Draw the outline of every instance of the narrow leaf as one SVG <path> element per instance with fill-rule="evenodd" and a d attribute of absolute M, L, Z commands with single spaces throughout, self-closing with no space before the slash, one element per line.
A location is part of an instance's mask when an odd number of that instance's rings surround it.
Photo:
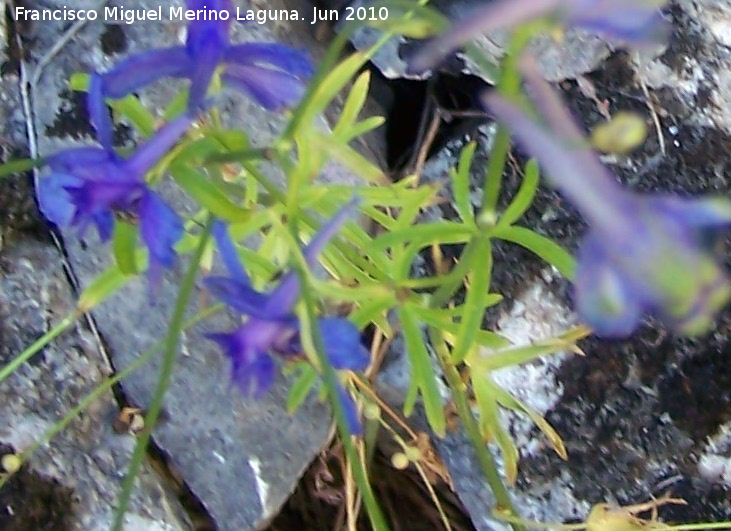
<path fill-rule="evenodd" d="M 530 159 L 526 165 L 523 180 L 518 191 L 513 200 L 501 216 L 498 222 L 498 227 L 511 225 L 520 218 L 531 205 L 533 201 L 539 182 L 540 175 L 538 165 L 535 159 Z"/>
<path fill-rule="evenodd" d="M 519 226 L 506 227 L 496 228 L 492 235 L 498 238 L 515 243 L 524 247 L 557 268 L 562 275 L 570 281 L 574 278 L 576 265 L 575 260 L 568 252 L 553 241 L 548 238 L 526 228 Z"/>
<path fill-rule="evenodd" d="M 216 216 L 226 221 L 235 223 L 248 220 L 252 213 L 247 209 L 242 208 L 229 200 L 226 194 L 200 172 L 182 164 L 175 164 L 170 167 L 170 173 L 179 185 L 194 199 Z"/>

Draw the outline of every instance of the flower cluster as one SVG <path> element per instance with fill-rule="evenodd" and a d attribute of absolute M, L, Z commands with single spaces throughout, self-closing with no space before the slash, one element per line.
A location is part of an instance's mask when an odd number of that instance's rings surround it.
<path fill-rule="evenodd" d="M 271 386 L 275 377 L 276 368 L 274 354 L 285 358 L 303 352 L 299 337 L 299 323 L 293 312 L 300 290 L 299 281 L 295 271 L 284 275 L 275 289 L 266 295 L 254 290 L 246 273 L 239 262 L 234 245 L 229 238 L 224 225 L 218 224 L 214 229 L 214 236 L 231 277 L 208 277 L 204 283 L 210 292 L 240 314 L 248 316 L 247 321 L 233 332 L 209 334 L 209 338 L 217 342 L 232 361 L 232 379 L 244 393 L 259 396 Z M 359 330 L 345 318 L 325 317 L 318 320 L 319 329 L 326 355 L 335 369 L 362 371 L 368 366 L 370 359 L 369 352 L 361 345 Z M 313 267 L 323 248 L 357 206 L 353 201 L 337 213 L 320 231 L 303 251 L 308 266 Z M 343 389 L 339 389 L 340 401 L 344 405 L 351 433 L 361 433 L 355 407 Z"/>
<path fill-rule="evenodd" d="M 579 251 L 575 287 L 575 300 L 580 317 L 603 336 L 627 336 L 634 330 L 645 313 L 653 313 L 683 335 L 696 335 L 709 329 L 715 315 L 731 299 L 731 285 L 725 271 L 707 247 L 705 236 L 709 230 L 731 225 L 731 202 L 724 198 L 682 199 L 676 196 L 640 195 L 623 189 L 588 146 L 578 126 L 558 96 L 541 77 L 533 63 L 524 60 L 523 73 L 530 96 L 546 124 L 540 124 L 532 119 L 515 104 L 494 93 L 484 96 L 488 109 L 513 132 L 521 146 L 544 166 L 552 182 L 579 210 L 589 223 L 590 229 Z"/>
<path fill-rule="evenodd" d="M 102 147 L 69 148 L 46 159 L 51 173 L 38 181 L 37 192 L 39 205 L 47 219 L 58 226 L 74 226 L 82 236 L 90 224 L 95 227 L 102 242 L 110 239 L 118 216 L 139 225 L 139 233 L 149 252 L 148 275 L 153 286 L 159 282 L 163 268 L 172 268 L 176 258 L 175 246 L 185 232 L 181 218 L 146 182 L 146 176 L 183 136 L 197 115 L 205 106 L 206 93 L 219 67 L 221 81 L 245 92 L 265 108 L 274 110 L 294 104 L 304 92 L 304 79 L 312 73 L 312 64 L 302 52 L 277 44 L 250 43 L 234 45 L 228 41 L 228 21 L 195 21 L 189 25 L 186 45 L 143 53 L 126 59 L 107 73 L 91 75 L 87 102 L 90 118 Z M 267 295 L 254 291 L 244 270 L 238 260 L 235 247 L 222 223 L 216 222 L 214 236 L 232 278 L 208 278 L 205 284 L 212 293 L 249 319 L 235 332 L 211 334 L 210 338 L 219 343 L 233 362 L 233 379 L 244 393 L 259 395 L 272 384 L 275 374 L 274 354 L 288 356 L 301 351 L 298 321 L 293 311 L 300 290 L 295 273 L 285 275 L 277 288 Z M 187 112 L 163 126 L 148 140 L 127 157 L 120 156 L 113 147 L 113 124 L 105 99 L 125 96 L 166 75 L 190 80 Z M 360 331 L 346 319 L 327 317 L 318 321 L 323 343 L 329 360 L 335 369 L 362 370 L 369 364 L 369 354 L 360 343 Z M 303 252 L 307 262 L 312 267 L 323 248 L 356 207 L 354 201 L 332 218 Z M 336 389 L 344 406 L 353 432 L 360 432 L 356 409 L 343 387 Z M 213 1 L 215 9 L 230 9 L 230 0 Z M 203 8 L 201 0 L 187 0 L 189 9 Z"/>
<path fill-rule="evenodd" d="M 59 226 L 75 226 L 82 235 L 90 223 L 95 224 L 102 242 L 111 238 L 115 215 L 120 214 L 139 222 L 142 239 L 149 252 L 149 275 L 153 285 L 158 281 L 162 267 L 171 268 L 175 261 L 174 246 L 183 234 L 183 226 L 179 217 L 145 182 L 146 175 L 181 138 L 204 105 L 205 97 L 216 70 L 223 64 L 222 80 L 245 91 L 266 109 L 278 109 L 295 103 L 304 91 L 304 79 L 312 73 L 312 64 L 304 53 L 280 44 L 250 43 L 234 45 L 228 41 L 229 22 L 221 20 L 195 20 L 189 25 L 186 45 L 141 53 L 128 58 L 106 73 L 91 75 L 87 103 L 91 120 L 102 147 L 70 149 L 51 156 L 46 161 L 52 173 L 38 182 L 37 195 L 41 210 L 48 220 Z M 128 158 L 120 157 L 113 148 L 113 125 L 105 102 L 105 98 L 121 98 L 163 77 L 188 78 L 190 83 L 187 113 L 163 126 L 146 144 L 141 146 Z M 187 0 L 188 9 L 200 9 L 211 0 Z M 231 0 L 216 0 L 213 7 L 219 10 L 231 9 Z"/>

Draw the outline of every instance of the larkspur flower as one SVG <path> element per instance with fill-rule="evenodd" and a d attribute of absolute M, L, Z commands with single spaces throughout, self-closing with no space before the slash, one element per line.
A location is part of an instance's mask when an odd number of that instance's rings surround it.
<path fill-rule="evenodd" d="M 46 162 L 51 171 L 50 175 L 40 178 L 37 184 L 37 196 L 40 210 L 49 221 L 58 226 L 74 226 L 82 237 L 90 224 L 95 226 L 102 241 L 107 241 L 111 236 L 116 215 L 129 215 L 138 220 L 143 241 L 149 250 L 149 263 L 148 272 L 153 285 L 157 283 L 162 267 L 171 268 L 176 256 L 173 246 L 182 236 L 183 226 L 179 216 L 145 183 L 145 175 L 163 155 L 169 151 L 185 133 L 193 118 L 184 115 L 166 124 L 145 144 L 137 148 L 129 158 L 122 158 L 114 150 L 112 144 L 113 128 L 100 89 L 100 79 L 97 75 L 91 77 L 89 105 L 91 120 L 97 129 L 102 148 L 90 147 L 68 149 L 50 156 Z"/>
<path fill-rule="evenodd" d="M 498 30 L 513 29 L 523 24 L 538 20 L 555 22 L 560 29 L 573 28 L 581 29 L 609 39 L 620 41 L 630 45 L 640 46 L 664 42 L 669 34 L 669 26 L 662 16 L 661 9 L 668 0 L 500 0 L 479 9 L 464 21 L 458 23 L 449 31 L 426 44 L 410 61 L 410 71 L 421 72 L 434 66 L 440 58 L 460 47 L 479 35 L 492 33 Z"/>
<path fill-rule="evenodd" d="M 149 51 L 134 55 L 122 61 L 111 70 L 103 74 L 103 92 L 106 97 L 121 98 L 163 77 L 190 79 L 188 109 L 197 109 L 203 104 L 206 93 L 217 69 L 221 67 L 221 81 L 247 94 L 268 110 L 276 110 L 292 105 L 300 99 L 305 89 L 303 81 L 313 73 L 313 67 L 306 53 L 288 46 L 274 43 L 253 43 L 231 44 L 229 40 L 231 17 L 227 20 L 195 20 L 190 22 L 185 45 Z M 226 10 L 232 11 L 232 0 L 186 0 L 187 8 L 191 10 L 207 9 L 219 12 Z"/>
<path fill-rule="evenodd" d="M 723 198 L 684 199 L 676 196 L 655 194 L 641 195 L 622 188 L 615 177 L 605 168 L 588 146 L 578 125 L 553 89 L 541 78 L 535 65 L 524 66 L 524 76 L 530 95 L 547 126 L 536 123 L 517 106 L 493 92 L 485 97 L 488 109 L 512 131 L 520 145 L 543 165 L 552 183 L 578 208 L 590 227 L 578 252 L 574 294 L 578 313 L 599 335 L 620 337 L 629 335 L 637 326 L 645 313 L 652 313 L 681 334 L 696 335 L 706 331 L 712 324 L 715 314 L 726 305 L 731 295 L 731 284 L 725 270 L 707 246 L 708 231 L 731 225 L 731 202 Z"/>
<path fill-rule="evenodd" d="M 205 280 L 205 285 L 210 292 L 237 312 L 248 317 L 245 323 L 233 332 L 208 334 L 209 338 L 218 343 L 232 362 L 232 380 L 244 394 L 258 397 L 273 385 L 276 371 L 275 355 L 286 357 L 302 352 L 299 336 L 299 324 L 293 310 L 300 293 L 299 279 L 295 272 L 285 274 L 275 289 L 266 294 L 254 290 L 246 273 L 239 262 L 235 248 L 223 224 L 217 223 L 214 229 L 214 236 L 231 278 L 221 277 L 210 277 Z M 327 358 L 335 369 L 360 371 L 365 369 L 369 363 L 369 354 L 360 342 L 360 334 L 356 327 L 345 318 L 324 317 L 317 320 Z M 320 252 L 354 210 L 356 204 L 352 202 L 337 213 L 313 238 L 303 253 L 309 267 L 313 267 Z M 338 388 L 338 394 L 345 409 L 351 432 L 360 433 L 356 408 L 343 388 Z"/>

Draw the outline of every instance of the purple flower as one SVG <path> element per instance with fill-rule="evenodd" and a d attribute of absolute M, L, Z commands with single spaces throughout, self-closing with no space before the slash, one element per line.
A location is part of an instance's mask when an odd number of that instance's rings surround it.
<path fill-rule="evenodd" d="M 716 313 L 725 306 L 731 296 L 731 285 L 724 269 L 706 246 L 708 231 L 731 224 L 731 202 L 721 198 L 687 199 L 669 195 L 642 195 L 623 189 L 587 145 L 578 126 L 557 95 L 532 66 L 526 68 L 524 74 L 529 93 L 547 125 L 538 124 L 514 104 L 494 93 L 485 97 L 489 110 L 514 133 L 520 145 L 543 165 L 552 183 L 578 208 L 591 227 L 579 250 L 574 290 L 578 314 L 599 334 L 606 336 L 627 336 L 635 329 L 645 313 L 652 313 L 683 335 L 698 335 L 711 326 Z"/>
<path fill-rule="evenodd" d="M 100 78 L 96 75 L 91 78 L 89 105 L 92 122 L 97 129 L 102 148 L 78 148 L 65 150 L 48 157 L 47 162 L 52 174 L 38 180 L 37 195 L 40 209 L 48 220 L 58 226 L 75 226 L 82 237 L 90 223 L 95 226 L 102 241 L 107 241 L 111 236 L 116 214 L 130 216 L 139 222 L 142 239 L 149 250 L 149 273 L 152 284 L 156 284 L 162 267 L 172 267 L 176 256 L 173 246 L 182 237 L 183 227 L 180 218 L 156 193 L 149 189 L 145 182 L 145 175 L 159 159 L 173 147 L 190 125 L 192 117 L 185 115 L 166 124 L 145 144 L 141 146 L 127 159 L 120 157 L 112 147 L 112 124 L 100 92 Z"/>
<path fill-rule="evenodd" d="M 185 78 L 190 80 L 188 109 L 197 109 L 202 106 L 207 91 L 216 70 L 222 65 L 221 78 L 223 82 L 247 94 L 268 110 L 275 110 L 293 105 L 300 99 L 305 88 L 302 80 L 312 75 L 313 67 L 305 53 L 285 45 L 264 43 L 247 43 L 234 45 L 229 42 L 230 16 L 228 20 L 198 20 L 190 22 L 185 46 L 178 46 L 150 51 L 132 56 L 122 61 L 113 69 L 103 74 L 103 92 L 106 97 L 121 98 L 163 77 Z M 187 8 L 192 10 L 203 9 L 232 12 L 231 0 L 186 0 Z"/>
<path fill-rule="evenodd" d="M 218 343 L 232 361 L 232 379 L 244 394 L 260 397 L 274 382 L 276 372 L 275 355 L 286 357 L 302 352 L 299 334 L 299 324 L 293 310 L 299 296 L 300 287 L 297 273 L 291 272 L 284 275 L 276 288 L 269 293 L 261 293 L 254 290 L 238 259 L 235 248 L 223 224 L 218 223 L 214 228 L 214 237 L 232 278 L 210 277 L 205 280 L 205 285 L 212 294 L 239 313 L 248 316 L 247 321 L 233 332 L 209 334 L 209 338 Z M 345 318 L 327 317 L 317 320 L 326 355 L 334 368 L 357 371 L 366 369 L 370 359 L 369 352 L 360 344 L 360 334 L 357 328 Z M 320 252 L 354 210 L 356 203 L 352 202 L 337 213 L 320 231 L 303 251 L 308 266 L 313 267 Z M 355 407 L 343 389 L 338 389 L 339 396 L 345 408 L 351 431 L 355 433 L 361 432 Z"/>
<path fill-rule="evenodd" d="M 644 45 L 664 42 L 669 33 L 669 26 L 662 16 L 660 9 L 666 4 L 667 0 L 500 0 L 477 10 L 474 15 L 457 24 L 449 31 L 428 43 L 415 55 L 410 63 L 410 71 L 420 72 L 432 67 L 445 55 L 464 45 L 479 35 L 492 33 L 497 30 L 512 29 L 529 22 L 542 19 L 548 21 L 558 20 L 563 28 L 578 28 L 611 39 L 615 39 L 631 45 Z"/>

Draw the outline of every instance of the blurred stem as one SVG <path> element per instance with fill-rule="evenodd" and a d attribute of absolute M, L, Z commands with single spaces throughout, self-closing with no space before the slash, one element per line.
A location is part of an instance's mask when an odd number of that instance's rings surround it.
<path fill-rule="evenodd" d="M 212 218 L 210 215 L 200 236 L 199 244 L 191 259 L 190 264 L 181 285 L 176 303 L 165 340 L 165 348 L 157 384 L 153 397 L 146 415 L 144 428 L 139 436 L 125 477 L 111 529 L 115 531 L 122 531 L 125 513 L 131 498 L 135 480 L 146 454 L 147 447 L 161 410 L 164 396 L 168 388 L 175 364 L 180 333 L 183 327 L 185 312 L 194 287 L 200 263 L 210 235 L 212 226 Z"/>
<path fill-rule="evenodd" d="M 503 481 L 499 474 L 496 462 L 485 442 L 472 412 L 467 393 L 467 388 L 455 366 L 450 361 L 450 354 L 446 349 L 442 331 L 429 327 L 430 340 L 440 360 L 444 375 L 451 390 L 456 409 L 461 420 L 468 438 L 475 451 L 481 469 L 500 508 L 510 514 L 517 514 Z M 511 526 L 515 531 L 524 531 L 525 527 L 512 521 Z"/>

